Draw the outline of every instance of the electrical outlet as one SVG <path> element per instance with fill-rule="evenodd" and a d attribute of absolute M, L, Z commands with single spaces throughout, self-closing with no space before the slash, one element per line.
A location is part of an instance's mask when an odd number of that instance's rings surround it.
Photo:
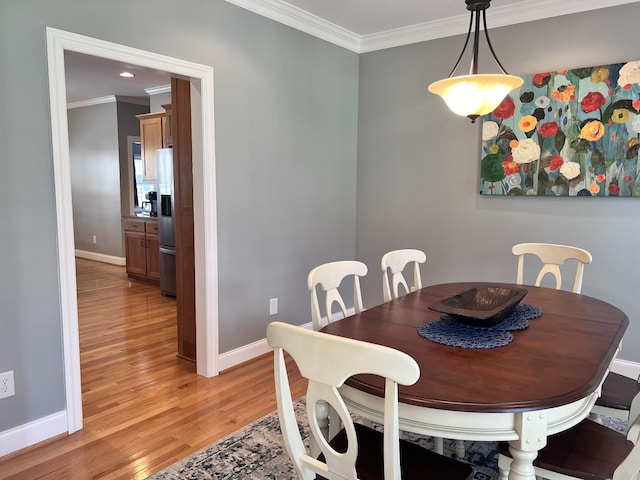
<path fill-rule="evenodd" d="M 272 298 L 271 300 L 270 298 L 269 311 L 269 315 L 276 315 L 278 312 L 278 298 Z"/>
<path fill-rule="evenodd" d="M 9 397 L 15 395 L 14 378 L 14 371 L 7 371 L 9 372 L 0 373 L 0 398 Z"/>
<path fill-rule="evenodd" d="M 95 244 L 97 243 L 97 239 L 96 235 L 93 235 L 92 238 L 92 243 Z"/>

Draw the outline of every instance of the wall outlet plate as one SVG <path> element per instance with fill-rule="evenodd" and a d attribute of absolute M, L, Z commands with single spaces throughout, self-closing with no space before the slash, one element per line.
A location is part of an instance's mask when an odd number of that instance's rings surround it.
<path fill-rule="evenodd" d="M 0 373 L 0 399 L 8 397 L 15 395 L 14 377 L 14 373 L 15 372 L 11 371 Z"/>

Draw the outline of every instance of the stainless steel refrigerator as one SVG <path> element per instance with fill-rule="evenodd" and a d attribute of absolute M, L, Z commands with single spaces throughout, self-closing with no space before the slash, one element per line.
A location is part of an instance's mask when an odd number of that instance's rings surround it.
<path fill-rule="evenodd" d="M 160 287 L 162 295 L 176 297 L 176 262 L 175 239 L 174 210 L 174 189 L 173 166 L 173 157 L 171 148 L 156 149 L 156 162 L 158 189 L 157 210 L 159 243 L 160 247 Z"/>

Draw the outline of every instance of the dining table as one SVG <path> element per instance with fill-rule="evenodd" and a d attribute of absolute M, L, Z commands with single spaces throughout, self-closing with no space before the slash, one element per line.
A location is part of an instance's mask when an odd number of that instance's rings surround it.
<path fill-rule="evenodd" d="M 421 372 L 419 380 L 413 385 L 399 387 L 399 426 L 401 430 L 447 439 L 481 441 L 507 441 L 513 458 L 508 478 L 512 480 L 535 480 L 533 462 L 539 450 L 546 445 L 547 437 L 572 427 L 587 417 L 600 392 L 601 386 L 620 347 L 628 322 L 628 316 L 614 305 L 590 296 L 549 288 L 485 282 L 460 282 L 432 285 L 326 325 L 322 332 L 388 346 L 407 353 L 417 361 Z M 511 331 L 512 339 L 505 345 L 489 347 L 457 346 L 426 338 L 418 331 L 447 319 L 445 315 L 428 307 L 474 288 L 527 289 L 520 305 L 537 309 L 538 316 L 527 321 L 526 327 Z M 367 420 L 383 423 L 384 379 L 364 374 L 349 378 L 339 391 L 351 412 Z"/>

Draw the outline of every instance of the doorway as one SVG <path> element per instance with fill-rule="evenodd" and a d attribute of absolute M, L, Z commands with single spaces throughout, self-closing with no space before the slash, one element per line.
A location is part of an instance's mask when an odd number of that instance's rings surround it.
<path fill-rule="evenodd" d="M 196 343 L 197 347 L 196 368 L 199 375 L 210 377 L 218 374 L 218 321 L 217 226 L 215 195 L 215 151 L 213 133 L 213 68 L 47 27 L 47 48 L 50 94 L 52 141 L 55 185 L 59 276 L 65 375 L 66 405 L 68 432 L 72 433 L 82 428 L 82 396 L 80 378 L 80 365 L 73 220 L 72 211 L 68 131 L 67 123 L 64 51 L 70 51 L 125 62 L 167 72 L 190 80 L 193 136 L 192 143 L 194 183 L 194 211 L 196 280 Z"/>

